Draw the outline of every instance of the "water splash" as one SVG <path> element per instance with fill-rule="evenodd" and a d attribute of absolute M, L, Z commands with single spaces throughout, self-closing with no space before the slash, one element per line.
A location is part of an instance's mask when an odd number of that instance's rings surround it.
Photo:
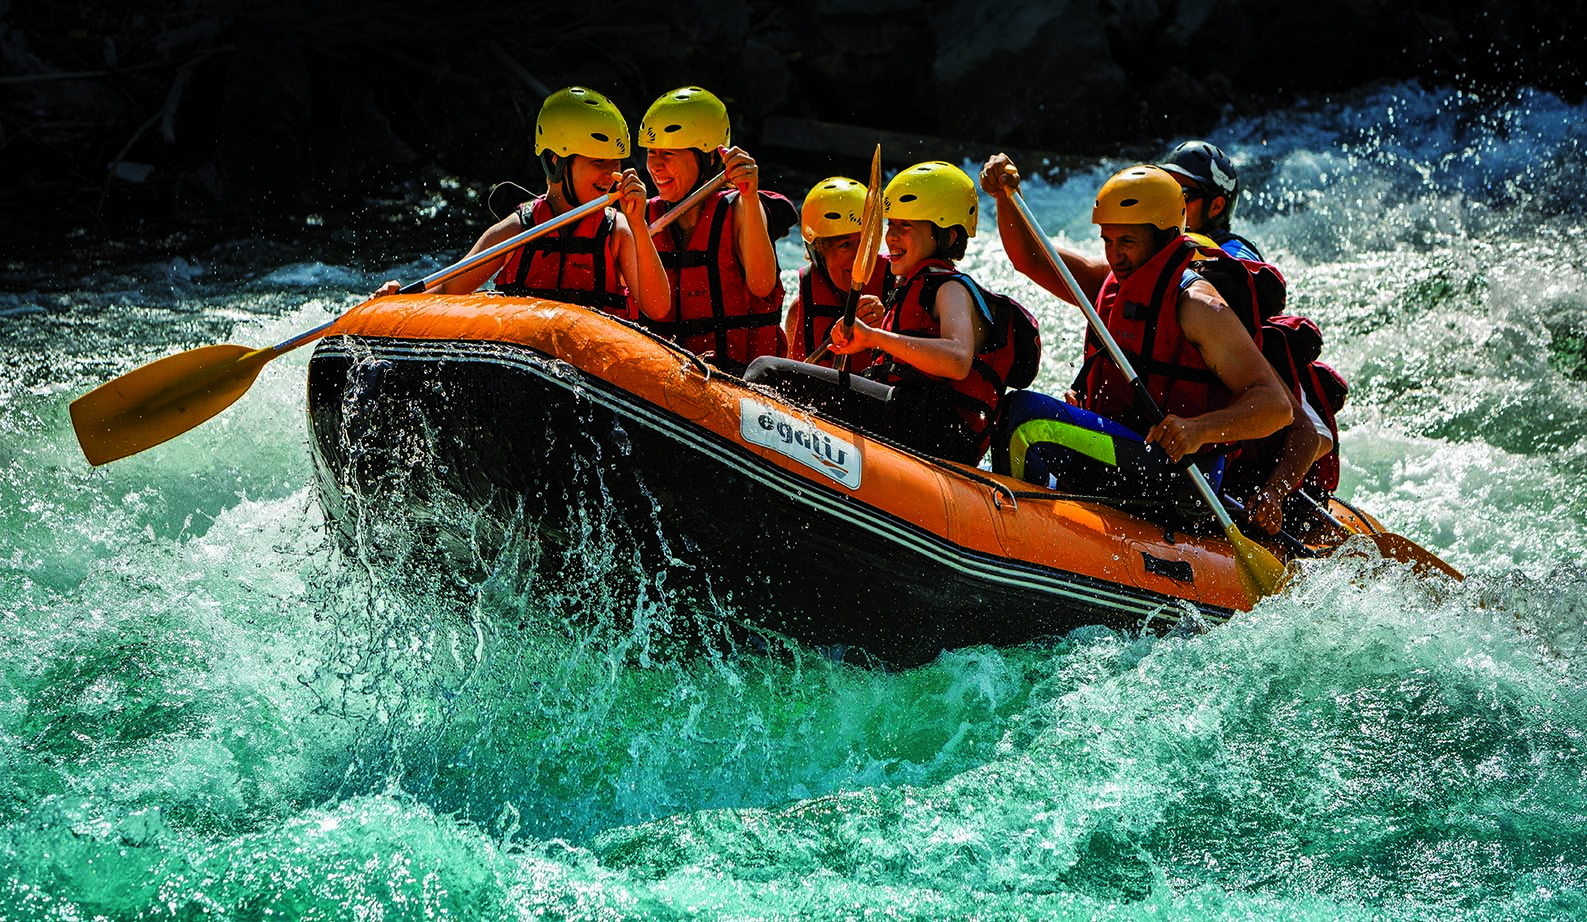
<path fill-rule="evenodd" d="M 94 472 L 81 463 L 65 415 L 70 397 L 110 375 L 198 342 L 276 343 L 349 307 L 382 279 L 285 256 L 239 269 L 233 252 L 85 274 L 79 287 L 40 285 L 0 301 L 8 374 L 0 391 L 0 917 L 21 919 L 281 914 L 290 918 L 801 917 L 1544 919 L 1587 917 L 1582 769 L 1587 464 L 1582 359 L 1581 109 L 1533 92 L 1499 100 L 1407 86 L 1232 122 L 1216 131 L 1248 185 L 1240 222 L 1288 272 L 1299 310 L 1319 320 L 1354 391 L 1344 415 L 1345 494 L 1473 575 L 1459 587 L 1432 588 L 1371 557 L 1314 563 L 1290 590 L 1203 636 L 1153 641 L 1088 630 L 1043 646 L 961 650 L 905 673 L 855 667 L 771 637 L 767 649 L 726 642 L 698 656 L 666 657 L 656 639 L 683 611 L 670 583 L 618 549 L 597 505 L 562 547 L 527 541 L 526 511 L 507 503 L 498 521 L 442 515 L 470 573 L 416 564 L 439 530 L 370 517 L 362 543 L 333 538 L 316 500 L 302 402 L 306 352 L 273 362 L 238 406 L 178 440 Z M 1082 321 L 1009 270 L 992 233 L 981 234 L 965 265 L 1039 313 L 1050 356 L 1037 387 L 1060 391 L 1072 375 Z M 1061 242 L 1095 251 L 1089 199 L 1115 163 L 1027 187 L 1027 199 Z"/>

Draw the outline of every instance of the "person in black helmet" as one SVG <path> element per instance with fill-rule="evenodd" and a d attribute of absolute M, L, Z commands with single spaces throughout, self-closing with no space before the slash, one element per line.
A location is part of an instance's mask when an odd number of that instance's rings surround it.
<path fill-rule="evenodd" d="M 1186 200 L 1176 178 L 1156 165 L 1141 164 L 1116 172 L 1098 191 L 1091 215 L 1104 245 L 1101 259 L 1065 249 L 1057 250 L 1077 286 L 1139 373 L 1132 382 L 1108 356 L 1099 339 L 1088 333 L 1082 367 L 1071 391 L 1061 399 L 1025 389 L 1010 394 L 1000 424 L 1001 441 L 993 455 L 993 470 L 1064 491 L 1160 503 L 1176 517 L 1195 519 L 1207 512 L 1199 496 L 1188 489 L 1176 465 L 1188 457 L 1196 461 L 1216 490 L 1225 458 L 1238 443 L 1265 438 L 1291 424 L 1295 413 L 1290 394 L 1256 344 L 1246 324 L 1208 279 L 1190 267 L 1200 252 L 1184 234 Z M 1073 302 L 1077 292 L 1045 258 L 1030 226 L 1006 204 L 1022 180 L 1007 154 L 995 154 L 982 167 L 982 189 L 994 197 L 1003 247 L 1014 268 L 1059 298 Z"/>
<path fill-rule="evenodd" d="M 1237 258 L 1265 261 L 1254 243 L 1229 229 L 1240 188 L 1239 180 L 1231 161 L 1221 148 L 1204 140 L 1189 140 L 1175 147 L 1159 165 L 1176 179 L 1184 190 L 1186 201 L 1186 232 L 1203 234 L 1212 239 L 1224 251 Z"/>
<path fill-rule="evenodd" d="M 1312 467 L 1337 449 L 1337 431 L 1312 404 L 1306 393 L 1297 386 L 1294 391 L 1297 398 L 1295 419 L 1283 431 L 1283 449 L 1276 460 L 1264 453 L 1260 447 L 1242 453 L 1230 470 L 1231 488 L 1245 496 L 1245 504 L 1254 523 L 1271 534 L 1282 527 L 1284 499 L 1302 484 Z M 1186 233 L 1200 243 L 1210 243 L 1237 259 L 1265 261 L 1255 244 L 1230 229 L 1231 216 L 1240 190 L 1238 175 L 1224 150 L 1204 140 L 1188 140 L 1175 147 L 1160 166 L 1178 181 L 1186 198 Z M 1289 365 L 1287 355 L 1280 359 L 1270 358 L 1275 368 L 1288 367 L 1292 378 L 1311 373 L 1311 364 Z M 1280 330 L 1275 327 L 1267 336 L 1283 339 Z M 1327 407 L 1330 417 L 1337 408 Z"/>

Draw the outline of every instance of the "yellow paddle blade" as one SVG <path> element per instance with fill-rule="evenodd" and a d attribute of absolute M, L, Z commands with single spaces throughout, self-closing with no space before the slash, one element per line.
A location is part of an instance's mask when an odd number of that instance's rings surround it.
<path fill-rule="evenodd" d="M 1371 541 L 1381 557 L 1410 565 L 1418 577 L 1427 578 L 1436 574 L 1460 581 L 1464 581 L 1464 574 L 1431 552 L 1405 537 L 1394 533 L 1382 532 L 1378 533 L 1352 533 L 1352 537 L 1358 535 Z M 1342 551 L 1343 544 L 1329 551 L 1330 555 L 1343 553 L 1350 557 L 1360 552 Z"/>
<path fill-rule="evenodd" d="M 113 379 L 71 402 L 70 413 L 78 441 L 90 465 L 98 466 L 142 451 L 189 431 L 224 410 L 246 392 L 264 365 L 279 354 L 275 348 L 255 349 L 239 345 L 223 344 L 196 348 L 152 362 Z"/>
<path fill-rule="evenodd" d="M 1409 539 L 1397 534 L 1385 532 L 1367 535 L 1376 545 L 1380 554 L 1387 558 L 1410 564 L 1418 576 L 1426 577 L 1435 573 L 1440 573 L 1461 582 L 1465 578 L 1461 572 L 1429 551 Z"/>
<path fill-rule="evenodd" d="M 1287 576 L 1287 567 L 1277 557 L 1261 545 L 1245 537 L 1234 525 L 1230 524 L 1224 531 L 1234 549 L 1240 582 L 1254 602 L 1264 597 L 1277 593 L 1282 588 Z"/>
<path fill-rule="evenodd" d="M 882 198 L 880 162 L 881 147 L 878 143 L 873 154 L 865 203 L 862 213 L 862 229 L 859 248 L 852 271 L 851 289 L 858 291 L 868 283 L 876 263 L 882 236 Z"/>

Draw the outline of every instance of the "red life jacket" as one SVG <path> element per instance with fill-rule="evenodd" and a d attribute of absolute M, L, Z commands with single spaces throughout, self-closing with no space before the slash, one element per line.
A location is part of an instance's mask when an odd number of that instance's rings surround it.
<path fill-rule="evenodd" d="M 679 224 L 672 224 L 653 238 L 672 288 L 672 313 L 668 320 L 656 321 L 639 316 L 639 322 L 696 353 L 713 352 L 718 362 L 742 367 L 760 355 L 782 356 L 786 351 L 786 341 L 780 323 L 783 292 L 780 279 L 769 294 L 759 298 L 750 292 L 735 250 L 736 234 L 732 206 L 740 193 L 729 189 L 704 198 L 699 207 L 698 219 L 688 240 L 683 240 Z M 647 220 L 653 222 L 669 209 L 669 203 L 657 196 L 648 202 Z"/>
<path fill-rule="evenodd" d="M 512 252 L 496 276 L 496 289 L 507 295 L 544 298 L 587 306 L 629 319 L 633 316 L 626 288 L 622 285 L 612 250 L 612 234 L 615 223 L 615 212 L 608 208 L 587 216 L 573 227 L 566 227 L 529 241 Z M 527 228 L 554 218 L 547 197 L 543 195 L 520 205 L 517 211 L 521 224 Z"/>
<path fill-rule="evenodd" d="M 1338 487 L 1341 472 L 1340 441 L 1336 418 L 1346 401 L 1349 389 L 1348 384 L 1336 370 L 1324 362 L 1316 361 L 1309 366 L 1302 378 L 1302 384 L 1314 406 L 1330 429 L 1334 442 L 1333 450 L 1326 456 L 1316 461 L 1302 483 L 1315 496 L 1331 495 Z"/>
<path fill-rule="evenodd" d="M 1288 426 L 1264 437 L 1240 442 L 1238 452 L 1226 467 L 1221 488 L 1228 494 L 1242 499 L 1257 488 L 1264 485 L 1281 460 L 1287 437 Z M 1298 400 L 1301 393 L 1297 368 L 1287 339 L 1278 328 L 1263 337 L 1261 348 L 1264 356 L 1280 380 Z M 1297 417 L 1297 422 L 1310 423 Z"/>
<path fill-rule="evenodd" d="M 788 343 L 787 357 L 803 361 L 825 342 L 830 326 L 845 314 L 848 292 L 837 288 L 825 271 L 818 270 L 813 264 L 808 264 L 799 270 L 799 293 L 788 309 L 794 334 Z M 861 293 L 883 298 L 892 287 L 886 254 L 878 254 L 878 264 Z M 848 369 L 856 372 L 868 366 L 873 358 L 869 349 L 849 356 Z M 835 358 L 830 352 L 818 365 L 832 366 Z"/>
<path fill-rule="evenodd" d="M 1337 489 L 1340 469 L 1339 438 L 1336 416 L 1348 393 L 1348 387 L 1336 371 L 1318 360 L 1322 341 L 1320 332 L 1311 319 L 1290 315 L 1279 315 L 1264 320 L 1263 352 L 1283 383 L 1298 397 L 1303 396 L 1327 426 L 1334 445 L 1329 453 L 1314 463 L 1296 488 L 1306 488 L 1313 497 L 1325 496 Z M 1223 487 L 1233 495 L 1242 495 L 1263 485 L 1279 462 L 1285 438 L 1285 429 L 1263 438 L 1242 443 L 1239 454 L 1224 475 Z"/>
<path fill-rule="evenodd" d="M 1121 282 L 1110 272 L 1097 297 L 1096 308 L 1101 318 L 1163 414 L 1193 417 L 1228 405 L 1233 397 L 1181 330 L 1176 312 L 1184 273 L 1199 252 L 1183 237 L 1167 246 Z M 1086 409 L 1145 433 L 1153 423 L 1148 410 L 1137 406 L 1128 381 L 1093 334 L 1088 331 L 1085 360 L 1081 371 L 1082 399 Z M 1253 317 L 1247 329 L 1258 329 Z"/>
<path fill-rule="evenodd" d="M 1286 341 L 1294 360 L 1296 383 L 1327 426 L 1333 441 L 1333 447 L 1329 454 L 1316 461 L 1301 484 L 1314 496 L 1328 495 L 1337 489 L 1340 472 L 1340 450 L 1337 416 L 1348 398 L 1348 385 L 1336 370 L 1320 360 L 1322 337 L 1317 325 L 1309 318 L 1292 315 L 1279 315 L 1265 319 L 1264 325 L 1276 339 L 1281 335 Z"/>
<path fill-rule="evenodd" d="M 867 376 L 891 385 L 924 386 L 952 405 L 985 449 L 1015 354 L 1014 338 L 1006 330 L 1012 319 L 992 315 L 989 306 L 995 300 L 986 298 L 972 279 L 955 269 L 949 261 L 934 258 L 925 260 L 907 280 L 894 286 L 888 297 L 889 308 L 883 320 L 883 328 L 900 335 L 939 337 L 942 329 L 933 307 L 938 288 L 947 281 L 957 281 L 965 285 L 973 301 L 993 329 L 986 346 L 973 359 L 968 377 L 957 381 L 929 374 L 885 354 L 868 372 Z"/>

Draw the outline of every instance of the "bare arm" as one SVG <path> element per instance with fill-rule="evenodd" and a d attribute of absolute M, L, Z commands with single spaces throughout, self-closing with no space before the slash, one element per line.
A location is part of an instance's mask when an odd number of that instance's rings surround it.
<path fill-rule="evenodd" d="M 670 283 L 648 230 L 635 235 L 633 227 L 645 228 L 646 192 L 643 182 L 634 169 L 627 169 L 618 176 L 618 187 L 622 192 L 619 202 L 621 213 L 613 231 L 619 273 L 630 290 L 632 299 L 644 316 L 654 320 L 666 320 L 671 308 L 671 294 Z"/>
<path fill-rule="evenodd" d="M 790 348 L 797 342 L 798 328 L 802 322 L 803 305 L 796 296 L 786 306 L 782 327 Z M 804 344 L 807 351 L 813 351 L 817 345 L 813 343 Z"/>
<path fill-rule="evenodd" d="M 880 349 L 925 373 L 952 380 L 961 380 L 969 376 L 975 354 L 989 334 L 989 327 L 976 312 L 970 294 L 960 282 L 953 281 L 942 284 L 936 293 L 935 303 L 940 329 L 938 338 L 909 336 L 875 328 L 857 319 L 852 329 L 846 331 L 842 322 L 833 324 L 831 334 L 833 351 L 839 354 L 851 354 L 866 348 Z"/>
<path fill-rule="evenodd" d="M 1325 444 L 1293 393 L 1286 388 L 1292 406 L 1293 420 L 1284 430 L 1285 438 L 1276 467 L 1262 486 L 1255 491 L 1246 504 L 1249 515 L 1253 522 L 1271 535 L 1283 527 L 1282 501 L 1302 480 L 1318 455 L 1320 447 Z"/>
<path fill-rule="evenodd" d="M 475 291 L 498 272 L 507 259 L 507 253 L 437 285 L 431 292 L 455 294 L 468 293 Z M 471 256 L 514 236 L 523 229 L 515 211 L 485 231 L 465 257 Z M 395 279 L 384 283 L 373 293 L 372 298 L 397 294 L 401 286 Z"/>
<path fill-rule="evenodd" d="M 736 186 L 740 193 L 733 205 L 736 230 L 735 248 L 750 292 L 757 297 L 764 297 L 772 292 L 780 279 L 774 245 L 770 238 L 764 209 L 758 196 L 758 167 L 754 160 L 739 147 L 724 150 L 724 168 L 729 182 Z"/>
<path fill-rule="evenodd" d="M 1208 282 L 1198 281 L 1180 294 L 1177 307 L 1179 324 L 1206 364 L 1234 396 L 1228 406 L 1188 419 L 1170 415 L 1147 434 L 1147 441 L 1160 444 L 1175 462 L 1209 444 L 1262 438 L 1289 424 L 1293 420 L 1292 398 L 1246 330 Z"/>
<path fill-rule="evenodd" d="M 1008 155 L 999 153 L 991 157 L 981 171 L 981 187 L 994 197 L 1000 239 L 1012 265 L 1019 271 L 1062 300 L 1075 303 L 1074 297 L 1065 281 L 1050 265 L 1039 241 L 1035 238 L 1010 201 L 1010 194 L 1018 189 L 1021 179 Z M 1057 252 L 1075 278 L 1088 300 L 1094 301 L 1110 270 L 1106 262 L 1054 246 Z"/>

